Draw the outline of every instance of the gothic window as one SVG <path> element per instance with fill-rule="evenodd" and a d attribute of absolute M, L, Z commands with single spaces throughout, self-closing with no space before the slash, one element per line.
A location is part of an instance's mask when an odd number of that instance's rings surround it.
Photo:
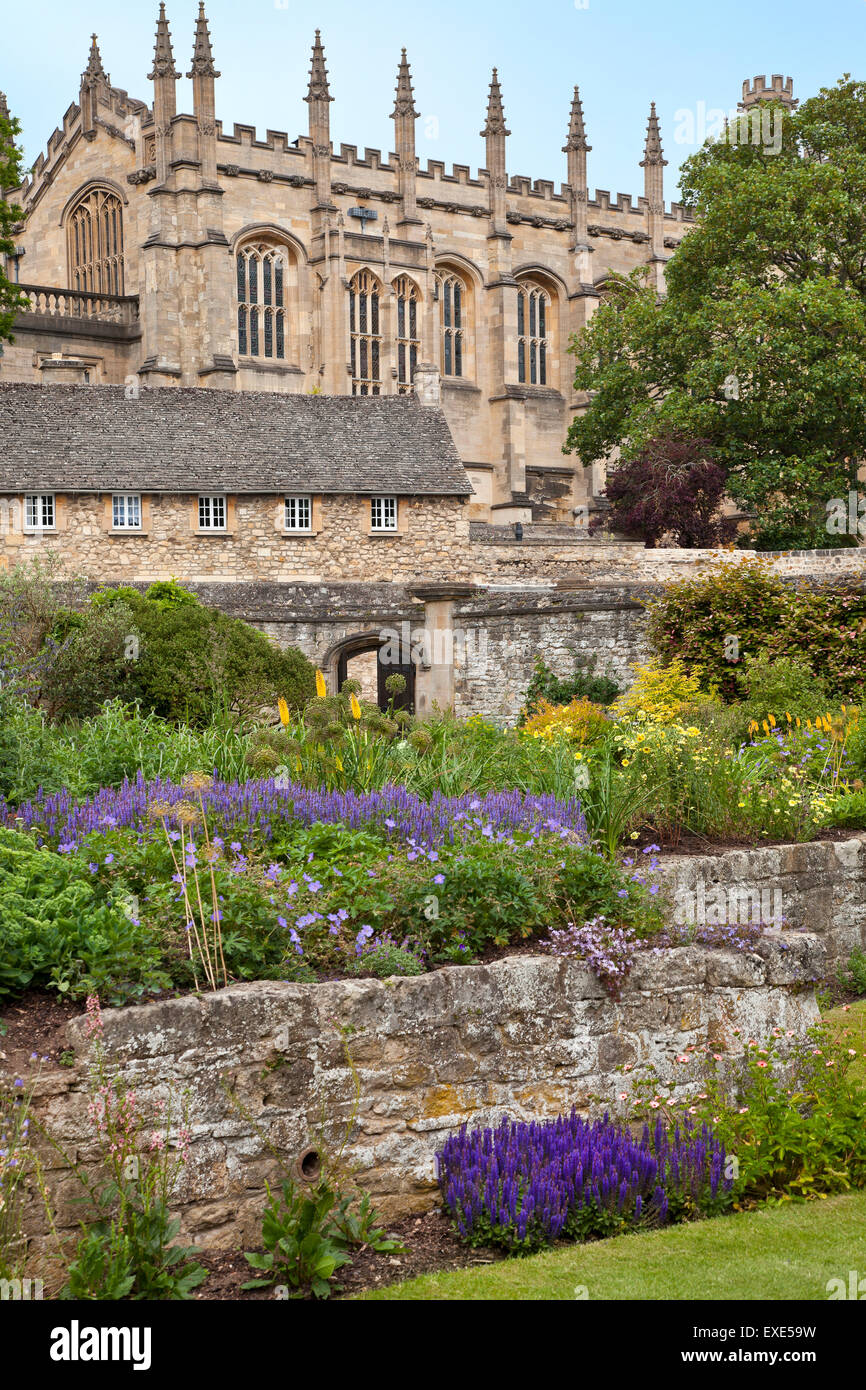
<path fill-rule="evenodd" d="M 524 282 L 518 290 L 518 380 L 522 383 L 537 385 L 547 385 L 550 339 L 550 299 L 546 292 L 538 285 L 532 282 Z"/>
<path fill-rule="evenodd" d="M 408 276 L 401 276 L 394 283 L 397 305 L 397 342 L 398 394 L 411 393 L 420 345 L 419 318 L 419 292 L 413 281 Z"/>
<path fill-rule="evenodd" d="M 381 395 L 381 365 L 380 286 L 378 281 L 369 271 L 359 271 L 352 279 L 349 291 L 350 329 L 350 358 L 353 395 Z"/>
<path fill-rule="evenodd" d="M 120 197 L 105 189 L 95 188 L 84 195 L 74 207 L 68 222 L 68 258 L 71 287 L 75 290 L 117 295 L 124 294 L 124 272 L 122 206 Z"/>
<path fill-rule="evenodd" d="M 287 262 L 284 249 L 263 243 L 243 246 L 236 255 L 238 344 L 239 355 L 274 360 L 285 360 L 287 344 L 286 303 Z"/>
<path fill-rule="evenodd" d="M 466 289 L 461 279 L 455 274 L 447 272 L 437 277 L 440 314 L 441 353 L 441 374 L 446 377 L 462 377 L 464 373 L 464 339 L 466 324 Z"/>

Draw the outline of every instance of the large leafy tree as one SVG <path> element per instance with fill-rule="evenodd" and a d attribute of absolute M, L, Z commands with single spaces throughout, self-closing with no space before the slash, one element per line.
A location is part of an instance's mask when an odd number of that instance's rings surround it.
<path fill-rule="evenodd" d="M 22 152 L 15 143 L 22 128 L 8 114 L 5 97 L 0 94 L 0 342 L 13 336 L 13 320 L 23 297 L 4 272 L 4 258 L 14 253 L 13 227 L 21 216 L 21 209 L 10 200 L 10 193 L 17 189 L 22 177 Z"/>
<path fill-rule="evenodd" d="M 15 314 L 24 297 L 5 275 L 3 256 L 14 253 L 15 243 L 12 237 L 12 229 L 22 216 L 21 209 L 9 200 L 9 194 L 21 184 L 23 153 L 15 143 L 20 131 L 19 123 L 8 115 L 4 98 L 0 97 L 0 341 L 11 338 L 11 329 Z"/>
<path fill-rule="evenodd" d="M 577 388 L 592 393 L 586 413 L 573 421 L 566 446 L 588 463 L 605 458 L 615 447 L 628 459 L 666 428 L 709 441 L 714 459 L 727 473 L 729 494 L 756 517 L 752 527 L 760 544 L 777 545 L 852 543 L 852 535 L 827 536 L 827 502 L 855 490 L 858 462 L 866 453 L 866 85 L 846 77 L 783 118 L 781 148 L 721 141 L 706 145 L 683 166 L 683 197 L 698 219 L 667 266 L 667 295 L 660 300 L 642 270 L 612 279 L 599 309 L 574 344 Z"/>

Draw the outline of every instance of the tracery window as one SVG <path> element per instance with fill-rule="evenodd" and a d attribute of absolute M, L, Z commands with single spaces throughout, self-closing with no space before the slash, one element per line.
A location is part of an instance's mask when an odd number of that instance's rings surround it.
<path fill-rule="evenodd" d="M 518 379 L 521 383 L 543 385 L 547 384 L 550 338 L 550 298 L 538 284 L 526 282 L 520 285 L 518 292 Z"/>
<path fill-rule="evenodd" d="M 442 375 L 448 377 L 460 377 L 464 376 L 466 316 L 466 289 L 461 279 L 455 274 L 447 272 L 437 276 L 440 313 L 440 339 L 441 343 L 440 366 Z"/>
<path fill-rule="evenodd" d="M 263 243 L 252 243 L 242 247 L 236 255 L 238 350 L 240 355 L 275 360 L 285 360 L 287 340 L 286 307 L 286 254 L 282 248 Z"/>
<path fill-rule="evenodd" d="M 124 269 L 122 207 L 121 199 L 108 189 L 94 188 L 85 194 L 73 208 L 68 221 L 68 256 L 70 283 L 74 290 L 117 295 L 124 295 Z"/>
<path fill-rule="evenodd" d="M 352 279 L 349 290 L 350 334 L 350 358 L 353 395 L 381 395 L 381 350 L 382 340 L 380 328 L 380 283 L 369 271 L 359 271 Z"/>
<path fill-rule="evenodd" d="M 420 346 L 419 319 L 419 292 L 414 282 L 408 276 L 401 276 L 394 283 L 397 305 L 397 342 L 398 394 L 411 393 Z"/>

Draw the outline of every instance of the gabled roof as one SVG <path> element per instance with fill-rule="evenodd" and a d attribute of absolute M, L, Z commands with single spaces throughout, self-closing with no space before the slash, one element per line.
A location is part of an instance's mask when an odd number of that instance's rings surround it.
<path fill-rule="evenodd" d="M 123 386 L 0 385 L 0 491 L 110 492 L 123 491 L 185 493 L 211 490 L 236 494 L 298 492 L 467 496 L 473 491 L 441 409 L 422 406 L 414 395 L 366 397 L 292 395 L 183 388 L 144 389 L 137 400 L 126 400 Z"/>

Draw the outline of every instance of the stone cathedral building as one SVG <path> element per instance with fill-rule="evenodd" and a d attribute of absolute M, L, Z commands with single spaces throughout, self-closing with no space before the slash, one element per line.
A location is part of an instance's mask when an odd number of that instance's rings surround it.
<path fill-rule="evenodd" d="M 561 451 L 570 417 L 582 405 L 572 389 L 568 339 L 591 315 L 608 272 L 647 264 L 662 290 L 665 264 L 689 226 L 683 208 L 664 204 L 662 142 L 654 106 L 650 109 L 642 160 L 642 196 L 588 191 L 588 140 L 578 88 L 563 119 L 566 183 L 509 174 L 504 96 L 494 68 L 483 125 L 485 168 L 418 162 L 415 133 L 418 112 L 405 50 L 397 68 L 393 153 L 330 143 L 331 92 L 322 40 L 316 31 L 307 94 L 309 133 L 297 137 L 217 120 L 219 75 L 202 4 L 192 39 L 193 111 L 177 112 L 176 85 L 182 67 L 161 5 L 147 103 L 112 85 L 94 37 L 79 93 L 16 197 L 25 214 L 12 269 L 32 302 L 0 360 L 0 381 L 118 384 L 304 394 L 386 396 L 415 392 L 423 403 L 440 404 L 472 487 L 468 514 L 476 521 L 575 523 L 575 513 L 602 484 Z M 790 93 L 790 80 L 744 84 L 744 105 Z"/>

